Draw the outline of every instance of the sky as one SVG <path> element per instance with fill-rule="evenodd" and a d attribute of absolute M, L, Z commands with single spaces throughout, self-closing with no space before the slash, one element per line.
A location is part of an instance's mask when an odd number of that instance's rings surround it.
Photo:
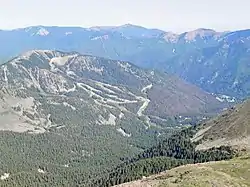
<path fill-rule="evenodd" d="M 150 28 L 158 28 L 167 31 L 182 32 L 199 28 L 210 28 L 218 31 L 246 29 L 250 27 L 250 0 L 1 0 L 0 13 L 0 29 L 8 29 L 21 28 L 29 26 L 41 25 L 48 26 L 79 26 L 83 27 L 100 26 L 116 26 L 128 23 L 142 26 Z"/>

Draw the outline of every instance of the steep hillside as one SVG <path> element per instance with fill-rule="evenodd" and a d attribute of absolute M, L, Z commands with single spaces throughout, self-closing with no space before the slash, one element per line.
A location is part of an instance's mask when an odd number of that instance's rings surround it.
<path fill-rule="evenodd" d="M 174 185 L 181 186 L 188 182 L 192 186 L 209 186 L 218 185 L 218 186 L 231 184 L 235 186 L 244 184 L 248 187 L 249 183 L 244 172 L 248 173 L 249 167 L 249 156 L 242 158 L 234 158 L 236 156 L 248 154 L 250 142 L 249 139 L 249 123 L 250 101 L 247 101 L 236 107 L 230 109 L 219 116 L 205 123 L 183 129 L 182 131 L 175 133 L 158 144 L 147 149 L 138 155 L 131 158 L 125 158 L 123 163 L 101 178 L 95 181 L 95 186 L 110 186 L 127 182 L 143 178 L 143 176 L 149 176 L 182 165 L 187 165 L 169 171 L 159 175 L 158 178 L 152 177 L 122 185 L 120 186 L 149 186 L 158 184 L 160 186 L 169 186 Z M 225 160 L 232 159 L 234 160 L 224 162 L 215 162 L 211 165 L 207 163 L 205 164 L 199 164 L 204 162 Z M 211 178 L 216 179 L 211 183 Z M 207 164 L 212 167 L 206 167 Z M 223 180 L 216 181 L 220 178 Z M 186 164 L 196 164 L 194 165 L 188 165 Z"/>
<path fill-rule="evenodd" d="M 136 156 L 129 158 L 124 158 L 122 163 L 116 167 L 109 170 L 109 172 L 104 173 L 91 182 L 90 180 L 91 187 L 109 187 L 115 185 L 124 183 L 140 179 L 144 176 L 149 176 L 163 171 L 168 170 L 181 165 L 198 163 L 202 163 L 210 161 L 216 161 L 232 159 L 233 157 L 238 155 L 238 152 L 228 146 L 222 146 L 217 148 L 213 148 L 204 150 L 198 150 L 194 148 L 198 145 L 190 140 L 190 139 L 197 131 L 195 127 L 192 127 L 184 129 L 180 132 L 175 133 L 169 137 L 155 145 L 145 150 Z"/>
<path fill-rule="evenodd" d="M 85 110 L 85 112 L 89 111 L 92 115 L 96 113 L 100 116 L 96 123 L 102 125 L 115 125 L 115 119 L 124 119 L 128 114 L 145 121 L 150 127 L 150 121 L 149 117 L 155 117 L 164 121 L 168 119 L 168 117 L 176 115 L 203 115 L 210 112 L 216 112 L 222 107 L 221 103 L 212 96 L 195 87 L 176 78 L 165 74 L 161 74 L 153 71 L 146 71 L 141 69 L 126 62 L 116 61 L 90 56 L 84 56 L 77 53 L 64 53 L 56 51 L 36 50 L 25 53 L 21 56 L 15 58 L 0 67 L 0 74 L 2 91 L 1 91 L 3 107 L 3 112 L 10 110 L 11 121 L 15 124 L 12 117 L 13 113 L 19 117 L 23 115 L 29 118 L 28 113 L 32 114 L 32 123 L 38 123 L 36 117 L 41 118 L 46 122 L 43 127 L 47 126 L 53 117 L 50 112 L 44 116 L 36 116 L 36 115 L 45 102 L 47 107 L 56 107 L 58 106 L 66 108 L 77 115 L 77 111 Z M 16 102 L 20 102 L 21 106 L 13 108 Z M 12 127 L 8 121 L 8 128 Z M 55 120 L 62 117 L 58 116 Z M 8 117 L 4 116 L 7 121 Z M 106 123 L 105 118 L 108 118 Z M 27 119 L 22 120 L 27 121 Z"/>
<path fill-rule="evenodd" d="M 10 185 L 16 182 L 32 186 L 38 183 L 45 183 L 54 186 L 68 185 L 75 186 L 77 181 L 82 184 L 91 177 L 95 177 L 98 173 L 102 173 L 107 169 L 121 162 L 120 158 L 129 157 L 156 143 L 161 138 L 167 136 L 181 126 L 177 120 L 169 120 L 169 118 L 174 119 L 174 116 L 193 117 L 208 115 L 219 110 L 224 106 L 212 95 L 206 93 L 198 88 L 166 74 L 141 69 L 127 62 L 111 60 L 77 53 L 68 53 L 46 50 L 33 50 L 16 57 L 0 66 L 0 138 L 2 143 L 0 147 L 0 160 L 5 161 L 0 163 L 0 169 L 1 175 L 10 174 L 4 182 Z M 156 97 L 164 92 L 165 96 Z"/>
<path fill-rule="evenodd" d="M 165 62 L 157 65 L 160 67 L 164 66 L 166 71 L 171 72 L 178 75 L 186 80 L 193 83 L 210 92 L 223 94 L 242 98 L 249 95 L 250 91 L 249 86 L 249 78 L 250 74 L 249 69 L 250 41 L 250 33 L 247 29 L 247 31 L 240 31 L 226 34 L 216 42 L 216 45 L 202 47 L 198 45 L 195 49 L 185 53 L 177 55 L 169 59 Z"/>
<path fill-rule="evenodd" d="M 194 136 L 193 141 L 198 141 L 196 140 L 202 139 L 202 144 L 198 145 L 197 149 L 201 149 L 208 148 L 216 146 L 225 145 L 230 145 L 238 147 L 250 149 L 250 101 L 248 100 L 242 104 L 230 109 L 219 116 L 218 117 L 207 122 L 201 126 L 197 134 Z"/>
<path fill-rule="evenodd" d="M 140 180 L 128 183 L 115 186 L 117 187 L 177 187 L 175 186 L 183 187 L 192 186 L 201 187 L 224 186 L 243 186 L 245 187 L 250 186 L 250 181 L 248 176 L 250 175 L 250 156 L 242 156 L 244 157 L 237 158 L 227 161 L 210 162 L 206 163 L 198 164 L 193 164 L 182 166 L 163 172 L 159 174 L 144 178 Z"/>

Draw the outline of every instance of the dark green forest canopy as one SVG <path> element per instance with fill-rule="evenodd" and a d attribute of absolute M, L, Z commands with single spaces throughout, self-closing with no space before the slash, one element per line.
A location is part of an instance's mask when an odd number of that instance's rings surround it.
<path fill-rule="evenodd" d="M 214 148 L 202 151 L 196 151 L 195 148 L 197 143 L 192 143 L 190 139 L 197 131 L 196 127 L 191 127 L 173 135 L 165 140 L 161 142 L 157 145 L 150 148 L 144 151 L 138 155 L 132 158 L 128 158 L 122 159 L 123 163 L 118 166 L 114 169 L 112 169 L 109 173 L 104 175 L 90 183 L 91 186 L 105 186 L 107 187 L 127 182 L 134 180 L 139 179 L 143 176 L 147 176 L 161 172 L 178 166 L 186 164 L 201 163 L 211 161 L 216 161 L 230 159 L 237 155 L 237 152 L 228 146 L 223 146 L 218 148 Z"/>
<path fill-rule="evenodd" d="M 186 128 L 179 133 L 174 134 L 168 138 L 138 154 L 136 152 L 132 155 L 127 157 L 121 156 L 120 160 L 114 155 L 103 154 L 99 159 L 89 159 L 92 157 L 82 157 L 82 148 L 79 142 L 66 140 L 65 137 L 55 136 L 50 136 L 47 133 L 34 136 L 10 132 L 1 132 L 0 140 L 1 140 L 0 150 L 1 154 L 1 173 L 10 173 L 10 178 L 0 181 L 2 185 L 13 186 L 17 185 L 22 186 L 46 185 L 59 186 L 75 186 L 79 185 L 92 186 L 109 186 L 133 180 L 169 169 L 181 165 L 189 163 L 204 162 L 214 160 L 230 159 L 235 155 L 234 151 L 228 147 L 223 147 L 216 149 L 212 149 L 205 151 L 195 151 L 195 144 L 190 141 L 190 137 L 196 132 L 195 127 L 191 128 Z M 39 169 L 45 173 L 38 172 Z"/>

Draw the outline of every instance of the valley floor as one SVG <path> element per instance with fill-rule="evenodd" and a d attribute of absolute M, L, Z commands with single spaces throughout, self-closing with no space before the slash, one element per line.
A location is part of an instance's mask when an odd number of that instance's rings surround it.
<path fill-rule="evenodd" d="M 191 164 L 183 166 L 178 167 L 161 173 L 157 175 L 155 175 L 136 181 L 119 185 L 115 187 L 194 187 L 192 186 L 199 187 L 223 187 L 221 186 L 229 187 L 227 186 L 234 187 L 246 187 L 250 186 L 250 155 L 247 155 L 227 161 L 210 162 L 199 164 Z"/>

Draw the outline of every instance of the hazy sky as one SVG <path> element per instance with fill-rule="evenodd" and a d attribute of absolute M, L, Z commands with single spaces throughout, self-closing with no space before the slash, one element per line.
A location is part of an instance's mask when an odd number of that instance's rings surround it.
<path fill-rule="evenodd" d="M 218 30 L 229 30 L 250 28 L 250 0 L 1 0 L 0 13 L 0 29 L 8 29 L 24 27 L 34 25 L 78 26 L 87 27 L 98 25 L 121 25 L 127 23 L 136 24 L 152 28 L 159 28 L 168 31 L 173 31 L 178 32 L 200 28 L 212 28 Z"/>

